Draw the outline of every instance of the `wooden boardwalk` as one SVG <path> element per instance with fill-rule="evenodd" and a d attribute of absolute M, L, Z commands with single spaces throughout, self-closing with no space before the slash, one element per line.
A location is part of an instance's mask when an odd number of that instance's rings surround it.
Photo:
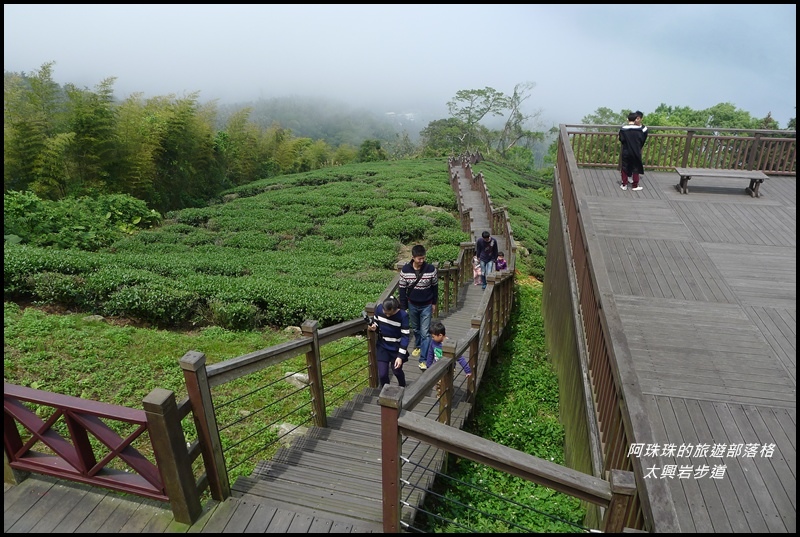
<path fill-rule="evenodd" d="M 232 486 L 232 497 L 222 502 L 211 501 L 206 504 L 202 517 L 191 526 L 176 522 L 167 504 L 34 474 L 17 486 L 6 486 L 4 494 L 4 532 L 28 532 L 55 531 L 64 533 L 171 532 L 257 533 L 292 532 L 382 532 L 380 419 L 377 389 L 368 388 L 331 414 L 327 428 L 312 427 L 289 447 L 280 448 L 271 461 L 259 463 L 251 476 L 239 478 Z M 402 498 L 409 505 L 403 508 L 403 522 L 413 524 L 415 514 L 444 459 L 444 453 L 434 447 L 406 438 L 402 452 L 410 461 L 403 466 L 403 478 L 415 484 Z M 481 287 L 470 284 L 460 290 L 457 309 L 438 316 L 447 326 L 449 339 L 458 340 L 466 336 L 483 295 Z M 480 195 L 473 191 L 460 173 L 465 207 L 472 207 L 473 236 L 491 228 Z M 454 410 L 451 425 L 461 427 L 471 409 L 465 399 L 465 378 L 460 368 L 456 368 Z M 408 384 L 415 382 L 423 373 L 412 358 L 404 368 Z M 425 413 L 438 404 L 432 396 L 415 407 L 415 412 Z M 486 365 L 487 356 L 479 356 L 476 377 L 478 384 Z M 500 250 L 509 250 L 503 238 L 497 236 Z"/>
<path fill-rule="evenodd" d="M 763 184 L 758 199 L 745 193 L 745 184 L 736 179 L 691 184 L 688 196 L 677 193 L 677 173 L 645 173 L 642 192 L 621 191 L 617 170 L 581 169 L 577 188 L 582 210 L 590 221 L 603 256 L 604 273 L 595 276 L 609 280 L 621 330 L 626 341 L 657 444 L 692 445 L 691 455 L 647 457 L 647 467 L 655 467 L 653 478 L 667 480 L 682 532 L 794 532 L 796 528 L 796 177 L 773 177 Z M 723 478 L 695 477 L 700 467 L 726 466 Z M 690 478 L 661 476 L 671 464 L 675 470 L 693 468 Z M 736 448 L 748 444 L 759 449 L 754 457 Z M 726 446 L 723 457 L 712 453 L 713 446 Z M 775 446 L 769 457 L 761 454 L 763 446 Z M 698 446 L 710 446 L 705 453 Z"/>

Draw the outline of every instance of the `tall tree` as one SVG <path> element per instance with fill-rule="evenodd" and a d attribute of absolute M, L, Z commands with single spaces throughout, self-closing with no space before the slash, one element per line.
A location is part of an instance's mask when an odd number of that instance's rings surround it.
<path fill-rule="evenodd" d="M 627 115 L 632 111 L 628 110 L 623 110 L 618 113 L 613 111 L 607 107 L 600 107 L 593 113 L 585 116 L 581 119 L 582 124 L 591 125 L 608 125 L 619 126 L 623 124 L 627 121 Z"/>
<path fill-rule="evenodd" d="M 113 89 L 114 78 L 108 78 L 98 84 L 95 91 L 80 89 L 70 83 L 64 87 L 68 98 L 67 111 L 67 129 L 76 135 L 70 147 L 73 164 L 76 174 L 70 180 L 67 194 L 78 196 L 105 191 L 106 182 L 109 177 L 109 169 L 113 168 L 115 123 L 116 123 Z"/>
<path fill-rule="evenodd" d="M 502 116 L 504 111 L 508 106 L 508 98 L 501 92 L 487 86 L 483 89 L 459 90 L 453 99 L 447 103 L 449 114 L 464 123 L 466 130 L 465 150 L 469 151 L 473 150 L 476 139 L 476 128 L 479 122 L 487 116 Z"/>
<path fill-rule="evenodd" d="M 162 98 L 144 100 L 142 94 L 134 93 L 116 107 L 115 151 L 114 166 L 111 170 L 108 184 L 112 192 L 127 193 L 137 198 L 148 201 L 154 199 L 154 183 L 157 173 L 157 156 L 161 148 L 161 141 L 166 125 L 164 117 L 168 103 Z"/>
<path fill-rule="evenodd" d="M 48 138 L 64 130 L 64 100 L 63 92 L 58 84 L 53 81 L 52 76 L 54 61 L 42 65 L 40 69 L 28 75 L 22 74 L 11 74 L 4 76 L 4 190 L 25 190 L 38 179 L 42 164 L 42 153 L 46 148 Z"/>
<path fill-rule="evenodd" d="M 209 112 L 201 109 L 197 101 L 198 93 L 194 92 L 183 98 L 169 101 L 162 118 L 163 122 L 160 145 L 156 158 L 157 171 L 154 183 L 155 198 L 148 203 L 163 213 L 173 210 L 202 204 L 220 190 L 221 179 L 210 172 L 214 169 L 214 143 L 211 119 L 203 114 Z"/>
<path fill-rule="evenodd" d="M 248 183 L 258 178 L 261 160 L 265 157 L 261 142 L 261 130 L 248 120 L 251 110 L 250 108 L 244 108 L 230 116 L 223 131 L 217 131 L 215 138 L 215 147 L 225 186 L 235 186 Z"/>
<path fill-rule="evenodd" d="M 536 84 L 532 82 L 524 82 L 516 85 L 511 96 L 507 98 L 508 116 L 503 128 L 498 137 L 497 151 L 505 158 L 507 151 L 522 142 L 529 150 L 535 142 L 544 139 L 544 134 L 540 132 L 535 132 L 525 128 L 526 122 L 539 117 L 540 111 L 527 114 L 522 111 L 522 104 L 530 98 L 530 93 Z"/>
<path fill-rule="evenodd" d="M 358 162 L 372 162 L 388 160 L 388 156 L 385 151 L 381 146 L 381 142 L 378 140 L 365 140 L 361 145 L 358 152 L 357 159 Z"/>
<path fill-rule="evenodd" d="M 422 155 L 425 157 L 437 157 L 453 155 L 462 152 L 466 147 L 465 141 L 467 134 L 467 125 L 457 118 L 451 117 L 452 118 L 442 119 L 432 121 L 424 128 L 420 131 L 422 148 Z"/>

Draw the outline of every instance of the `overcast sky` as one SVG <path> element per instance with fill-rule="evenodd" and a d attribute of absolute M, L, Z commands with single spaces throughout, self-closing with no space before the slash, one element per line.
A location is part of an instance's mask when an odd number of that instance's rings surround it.
<path fill-rule="evenodd" d="M 185 95 L 199 90 L 201 101 L 217 99 L 224 103 L 297 95 L 330 98 L 384 112 L 438 112 L 447 118 L 446 103 L 460 90 L 492 88 L 510 95 L 517 83 L 535 82 L 524 112 L 541 111 L 542 126 L 577 122 L 600 108 L 654 110 L 660 103 L 702 109 L 727 101 L 761 119 L 770 111 L 783 128 L 796 113 L 796 4 L 602 5 L 453 5 L 445 4 L 423 5 L 260 5 L 4 4 L 4 70 L 31 73 L 52 60 L 54 81 L 93 89 L 105 78 L 114 77 L 117 98 L 140 92 L 147 96 Z"/>

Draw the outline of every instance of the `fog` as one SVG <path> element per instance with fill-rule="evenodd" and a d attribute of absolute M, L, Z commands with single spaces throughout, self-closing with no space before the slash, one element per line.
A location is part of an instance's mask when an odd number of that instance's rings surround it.
<path fill-rule="evenodd" d="M 120 99 L 141 92 L 145 97 L 199 93 L 201 101 L 216 100 L 224 104 L 287 96 L 324 97 L 379 112 L 420 113 L 435 118 L 448 117 L 446 104 L 460 90 L 490 87 L 510 95 L 518 83 L 535 82 L 524 109 L 527 114 L 540 113 L 539 127 L 576 122 L 600 108 L 654 110 L 660 103 L 702 109 L 727 101 L 761 119 L 770 112 L 783 128 L 796 113 L 796 4 L 732 5 L 474 5 L 220 5 L 4 4 L 4 70 L 29 73 L 52 61 L 54 81 L 92 89 L 105 78 L 115 77 L 114 92 Z"/>

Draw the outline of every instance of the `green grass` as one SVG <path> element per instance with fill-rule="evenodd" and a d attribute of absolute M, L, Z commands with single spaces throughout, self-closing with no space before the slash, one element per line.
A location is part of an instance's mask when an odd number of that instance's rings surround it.
<path fill-rule="evenodd" d="M 486 439 L 564 466 L 564 430 L 558 420 L 558 383 L 547 357 L 545 346 L 541 305 L 542 284 L 532 278 L 518 277 L 515 288 L 515 306 L 507 329 L 509 336 L 497 351 L 498 361 L 487 368 L 478 393 L 473 418 L 465 427 L 466 431 Z M 423 524 L 428 532 L 460 532 L 459 525 L 468 527 L 472 531 L 490 533 L 526 532 L 549 533 L 576 532 L 586 513 L 579 500 L 517 477 L 465 459 L 451 456 L 448 465 L 448 475 L 475 488 L 457 484 L 450 480 L 440 480 L 436 491 L 447 499 L 432 498 L 426 508 L 452 523 L 431 517 Z M 525 507 L 515 506 L 512 502 L 516 502 Z"/>

